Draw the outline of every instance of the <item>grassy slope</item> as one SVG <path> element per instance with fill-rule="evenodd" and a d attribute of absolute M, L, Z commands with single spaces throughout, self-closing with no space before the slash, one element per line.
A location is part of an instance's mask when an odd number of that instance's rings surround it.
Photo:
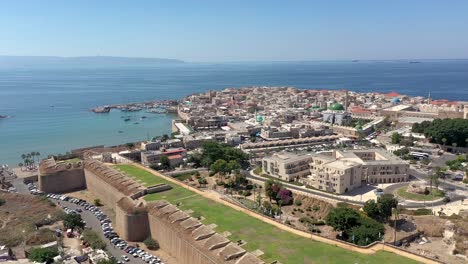
<path fill-rule="evenodd" d="M 184 210 L 190 209 L 201 214 L 205 218 L 204 223 L 217 223 L 217 232 L 230 231 L 232 234 L 229 238 L 233 241 L 241 239 L 248 243 L 243 247 L 250 251 L 258 249 L 264 251 L 263 259 L 269 261 L 278 260 L 283 263 L 392 263 L 397 263 L 401 264 L 410 263 L 417 263 L 409 259 L 401 257 L 395 254 L 384 252 L 379 252 L 373 255 L 366 255 L 353 252 L 337 247 L 307 239 L 276 228 L 257 219 L 244 214 L 226 206 L 205 198 L 182 187 L 169 183 L 174 189 L 161 193 L 148 195 L 144 199 L 151 200 L 164 199 L 173 203 L 182 202 L 180 207 Z M 147 185 L 159 183 L 168 183 L 167 181 L 137 167 L 130 165 L 116 165 L 117 168 L 133 177 L 140 179 Z"/>

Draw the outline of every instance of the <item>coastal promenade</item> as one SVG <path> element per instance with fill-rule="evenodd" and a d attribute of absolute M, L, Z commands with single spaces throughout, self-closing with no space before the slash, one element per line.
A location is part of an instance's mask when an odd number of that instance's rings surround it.
<path fill-rule="evenodd" d="M 337 246 L 341 248 L 364 254 L 372 254 L 378 251 L 382 250 L 400 255 L 401 256 L 409 258 L 422 263 L 440 263 L 438 261 L 417 255 L 385 243 L 376 242 L 366 247 L 361 247 L 342 241 L 326 238 L 295 229 L 252 211 L 229 202 L 223 199 L 220 194 L 213 192 L 207 192 L 189 186 L 171 177 L 162 174 L 137 163 L 133 163 L 131 164 L 156 176 L 164 179 L 172 183 L 189 190 L 206 198 L 229 207 L 235 210 L 255 218 L 280 229 L 305 238 L 309 238 L 327 244 Z"/>

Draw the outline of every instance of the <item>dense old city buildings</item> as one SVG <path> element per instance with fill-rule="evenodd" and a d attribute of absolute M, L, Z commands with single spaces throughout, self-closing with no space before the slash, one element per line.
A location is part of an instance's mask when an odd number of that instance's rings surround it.
<path fill-rule="evenodd" d="M 425 120 L 432 120 L 436 118 L 468 118 L 468 102 L 455 102 L 444 100 L 434 100 L 420 96 L 412 97 L 392 92 L 385 94 L 372 92 L 360 93 L 343 90 L 304 90 L 291 87 L 248 87 L 244 88 L 229 88 L 219 91 L 211 91 L 186 97 L 178 105 L 179 120 L 174 121 L 173 131 L 185 137 L 189 135 L 193 138 L 206 138 L 202 131 L 224 130 L 224 136 L 233 135 L 248 137 L 254 135 L 258 135 L 264 140 L 284 140 L 328 135 L 332 133 L 355 138 L 370 134 L 387 119 L 397 124 L 406 125 Z"/>
<path fill-rule="evenodd" d="M 383 150 L 377 149 L 368 149 L 366 150 L 335 151 L 316 154 L 311 154 L 301 155 L 289 153 L 277 153 L 262 160 L 262 166 L 263 172 L 279 179 L 289 181 L 300 181 L 311 187 L 321 190 L 327 191 L 339 194 L 345 193 L 366 184 L 393 183 L 404 182 L 408 180 L 408 174 L 409 166 L 406 162 Z"/>

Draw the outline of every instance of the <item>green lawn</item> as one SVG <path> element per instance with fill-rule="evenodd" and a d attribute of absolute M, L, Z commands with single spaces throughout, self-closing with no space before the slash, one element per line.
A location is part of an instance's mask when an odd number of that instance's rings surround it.
<path fill-rule="evenodd" d="M 131 176 L 142 180 L 146 185 L 150 185 L 158 183 L 167 183 L 175 188 L 161 193 L 146 195 L 145 200 L 151 200 L 164 199 L 172 203 L 183 203 L 180 207 L 183 211 L 190 209 L 200 214 L 205 218 L 204 223 L 207 224 L 214 223 L 217 225 L 216 232 L 228 231 L 232 234 L 229 238 L 233 241 L 241 239 L 248 243 L 243 247 L 250 251 L 257 249 L 263 250 L 264 254 L 260 257 L 268 262 L 278 260 L 283 264 L 312 263 L 395 263 L 403 264 L 416 262 L 392 253 L 379 251 L 378 253 L 371 255 L 360 254 L 340 248 L 292 234 L 277 228 L 245 214 L 201 196 L 182 187 L 173 184 L 144 170 L 131 165 L 116 165 L 115 167 Z"/>
<path fill-rule="evenodd" d="M 444 197 L 445 193 L 443 191 L 437 190 L 434 188 L 432 192 L 431 192 L 427 195 L 423 194 L 419 194 L 415 193 L 407 192 L 407 186 L 405 186 L 398 189 L 397 188 L 396 195 L 400 197 L 406 199 L 420 201 L 430 201 L 439 199 Z"/>

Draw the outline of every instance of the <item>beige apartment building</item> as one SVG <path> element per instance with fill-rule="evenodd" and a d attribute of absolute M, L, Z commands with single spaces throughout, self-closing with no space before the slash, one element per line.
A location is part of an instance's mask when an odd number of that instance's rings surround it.
<path fill-rule="evenodd" d="M 279 179 L 287 181 L 294 181 L 307 176 L 311 174 L 310 173 L 309 164 L 312 160 L 310 155 L 298 155 L 290 153 L 284 152 L 276 153 L 269 157 L 263 158 L 262 163 L 262 168 L 263 172 L 268 174 Z"/>
<path fill-rule="evenodd" d="M 262 168 L 263 172 L 282 180 L 289 181 L 300 181 L 307 185 L 317 189 L 338 194 L 342 194 L 367 184 L 393 183 L 404 182 L 408 180 L 408 176 L 409 164 L 390 153 L 379 149 L 367 149 L 365 150 L 335 151 L 309 155 L 301 155 L 290 153 L 277 153 L 271 156 L 262 159 Z"/>
<path fill-rule="evenodd" d="M 400 159 L 392 154 L 380 149 L 369 149 L 365 150 L 336 151 L 312 155 L 312 161 L 310 165 L 310 174 L 307 178 L 302 180 L 306 184 L 320 190 L 342 194 L 366 184 L 393 183 L 404 182 L 408 180 L 408 176 L 409 164 Z"/>

